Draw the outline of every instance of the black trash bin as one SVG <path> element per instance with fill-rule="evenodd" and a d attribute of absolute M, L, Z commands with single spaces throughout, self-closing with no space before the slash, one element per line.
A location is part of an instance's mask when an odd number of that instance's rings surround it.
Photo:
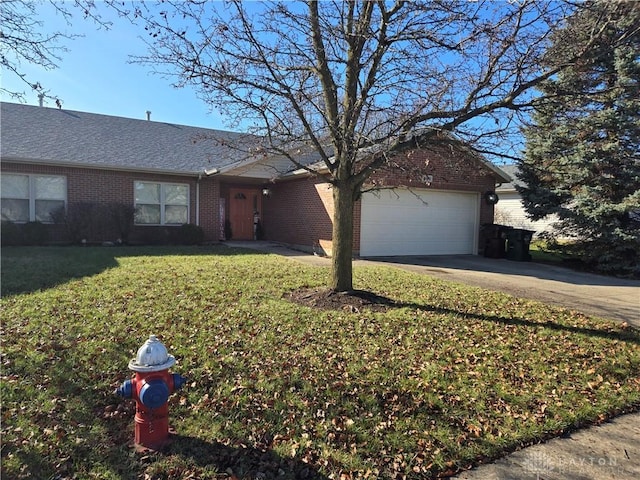
<path fill-rule="evenodd" d="M 506 232 L 507 244 L 506 258 L 509 260 L 518 261 L 531 261 L 532 258 L 529 252 L 529 246 L 535 231 L 520 229 L 511 229 Z"/>
<path fill-rule="evenodd" d="M 506 253 L 505 242 L 507 237 L 505 232 L 510 231 L 511 227 L 498 224 L 483 224 L 481 232 L 484 239 L 484 245 L 483 256 L 490 258 L 504 258 Z"/>

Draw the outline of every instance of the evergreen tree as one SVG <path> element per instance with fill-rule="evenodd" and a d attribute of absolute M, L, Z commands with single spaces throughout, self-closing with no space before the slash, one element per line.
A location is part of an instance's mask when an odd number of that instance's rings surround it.
<path fill-rule="evenodd" d="M 536 103 L 532 125 L 525 128 L 526 146 L 524 159 L 520 163 L 518 176 L 526 185 L 518 189 L 523 197 L 525 208 L 532 219 L 539 219 L 550 214 L 558 215 L 557 231 L 559 235 L 575 237 L 574 249 L 583 259 L 599 271 L 640 274 L 640 2 L 589 2 L 573 16 L 562 31 L 554 37 L 552 46 L 548 50 L 545 62 L 551 66 L 572 57 L 577 49 L 588 48 L 589 54 L 556 76 L 538 85 L 541 95 Z M 597 43 L 589 44 L 595 31 L 607 24 Z"/>

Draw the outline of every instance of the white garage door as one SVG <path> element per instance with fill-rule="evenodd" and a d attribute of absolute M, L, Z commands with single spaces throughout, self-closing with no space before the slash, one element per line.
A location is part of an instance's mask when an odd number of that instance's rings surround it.
<path fill-rule="evenodd" d="M 425 190 L 416 189 L 412 191 L 399 189 L 365 193 L 362 198 L 360 256 L 433 255 L 460 254 L 472 254 L 476 253 L 479 212 L 478 194 Z"/>

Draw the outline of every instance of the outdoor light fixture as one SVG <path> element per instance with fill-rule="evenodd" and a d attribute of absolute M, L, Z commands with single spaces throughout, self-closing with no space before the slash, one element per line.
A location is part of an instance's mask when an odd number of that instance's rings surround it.
<path fill-rule="evenodd" d="M 262 195 L 266 197 L 272 196 L 271 195 L 271 190 L 268 188 L 263 188 L 262 191 Z"/>
<path fill-rule="evenodd" d="M 493 191 L 489 191 L 485 192 L 484 196 L 486 203 L 490 205 L 494 205 L 498 203 L 499 199 L 498 195 Z"/>

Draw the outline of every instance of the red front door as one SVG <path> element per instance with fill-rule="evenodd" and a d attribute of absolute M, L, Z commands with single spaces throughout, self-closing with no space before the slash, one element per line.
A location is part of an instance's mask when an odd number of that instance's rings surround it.
<path fill-rule="evenodd" d="M 259 206 L 260 199 L 259 190 L 243 188 L 230 188 L 229 220 L 231 225 L 232 240 L 254 240 L 254 213 L 259 212 L 260 204 Z"/>

